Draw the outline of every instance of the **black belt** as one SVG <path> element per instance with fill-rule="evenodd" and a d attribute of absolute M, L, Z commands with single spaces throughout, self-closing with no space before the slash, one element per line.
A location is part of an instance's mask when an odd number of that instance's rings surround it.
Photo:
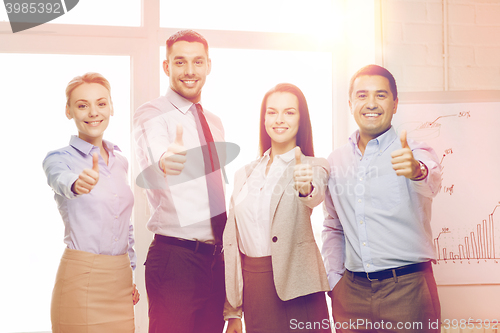
<path fill-rule="evenodd" d="M 375 272 L 352 272 L 347 270 L 348 272 L 357 277 L 364 278 L 370 280 L 383 280 L 389 278 L 406 275 L 412 273 L 426 270 L 431 268 L 431 261 L 426 261 L 428 262 L 423 262 L 415 264 L 412 264 L 391 269 L 384 270 Z"/>
<path fill-rule="evenodd" d="M 200 253 L 214 256 L 222 253 L 222 245 L 211 244 L 198 241 L 190 240 L 155 234 L 155 240 L 164 243 L 172 245 L 177 246 L 183 247 L 191 250 L 195 253 Z"/>

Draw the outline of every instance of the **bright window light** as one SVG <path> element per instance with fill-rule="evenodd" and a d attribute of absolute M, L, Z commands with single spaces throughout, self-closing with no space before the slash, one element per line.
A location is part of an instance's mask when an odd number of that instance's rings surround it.
<path fill-rule="evenodd" d="M 167 27 L 198 29 L 275 32 L 314 33 L 324 30 L 331 34 L 337 22 L 334 7 L 338 1 L 332 0 L 261 0 L 245 1 L 223 0 L 196 0 L 182 1 L 160 0 L 160 26 Z M 179 14 L 188 11 L 188 15 Z"/>

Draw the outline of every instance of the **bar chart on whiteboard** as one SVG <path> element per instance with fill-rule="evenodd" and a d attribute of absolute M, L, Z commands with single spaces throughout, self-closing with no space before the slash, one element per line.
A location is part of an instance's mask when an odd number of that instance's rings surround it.
<path fill-rule="evenodd" d="M 400 104 L 393 123 L 398 133 L 404 128 L 408 133 L 408 138 L 427 142 L 439 156 L 442 169 L 442 181 L 440 190 L 433 202 L 432 215 L 433 246 L 436 252 L 436 263 L 433 267 L 436 280 L 439 285 L 454 284 L 500 284 L 500 102 L 484 103 L 426 104 Z"/>

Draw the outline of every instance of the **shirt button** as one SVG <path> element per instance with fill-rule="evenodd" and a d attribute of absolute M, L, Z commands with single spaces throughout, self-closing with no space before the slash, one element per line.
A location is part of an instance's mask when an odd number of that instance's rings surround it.
<path fill-rule="evenodd" d="M 364 179 L 362 177 L 358 179 L 361 181 Z"/>
<path fill-rule="evenodd" d="M 115 216 L 115 219 L 119 218 L 117 217 L 119 216 Z"/>
<path fill-rule="evenodd" d="M 363 224 L 363 220 L 362 220 L 358 223 Z"/>
<path fill-rule="evenodd" d="M 358 203 L 361 203 L 363 201 L 360 199 L 358 199 Z"/>
<path fill-rule="evenodd" d="M 278 239 L 275 235 L 272 239 L 273 242 L 277 242 Z"/>
<path fill-rule="evenodd" d="M 364 245 L 362 246 L 366 246 L 366 242 L 361 243 Z"/>
<path fill-rule="evenodd" d="M 367 264 L 366 267 L 369 268 L 370 266 L 370 264 Z"/>

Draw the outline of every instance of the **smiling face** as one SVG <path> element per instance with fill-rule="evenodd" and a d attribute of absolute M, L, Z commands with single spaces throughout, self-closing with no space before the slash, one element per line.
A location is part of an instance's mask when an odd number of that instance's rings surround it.
<path fill-rule="evenodd" d="M 298 98 L 294 94 L 287 92 L 277 92 L 272 94 L 267 98 L 265 116 L 265 128 L 267 133 L 271 139 L 271 146 L 274 154 L 280 154 L 285 153 L 296 146 L 296 137 L 299 127 L 299 122 L 300 118 Z"/>
<path fill-rule="evenodd" d="M 211 62 L 202 43 L 196 42 L 178 41 L 173 44 L 165 61 L 163 63 L 164 72 L 169 76 L 170 86 L 175 92 L 193 103 L 199 103 L 201 96 L 201 91 L 206 81 L 206 77 L 210 72 L 211 66 Z"/>
<path fill-rule="evenodd" d="M 101 146 L 103 134 L 109 123 L 109 119 L 113 114 L 109 92 L 103 85 L 96 83 L 83 83 L 72 91 L 70 98 L 66 107 L 66 115 L 68 119 L 74 119 L 76 125 L 79 133 L 79 138 L 96 146 Z"/>
<path fill-rule="evenodd" d="M 387 131 L 391 126 L 392 116 L 396 113 L 397 109 L 398 99 L 394 100 L 393 95 L 390 88 L 388 79 L 382 76 L 376 75 L 361 75 L 354 81 L 352 95 L 350 96 L 349 105 L 356 122 L 359 126 L 360 138 L 364 144 Z"/>

